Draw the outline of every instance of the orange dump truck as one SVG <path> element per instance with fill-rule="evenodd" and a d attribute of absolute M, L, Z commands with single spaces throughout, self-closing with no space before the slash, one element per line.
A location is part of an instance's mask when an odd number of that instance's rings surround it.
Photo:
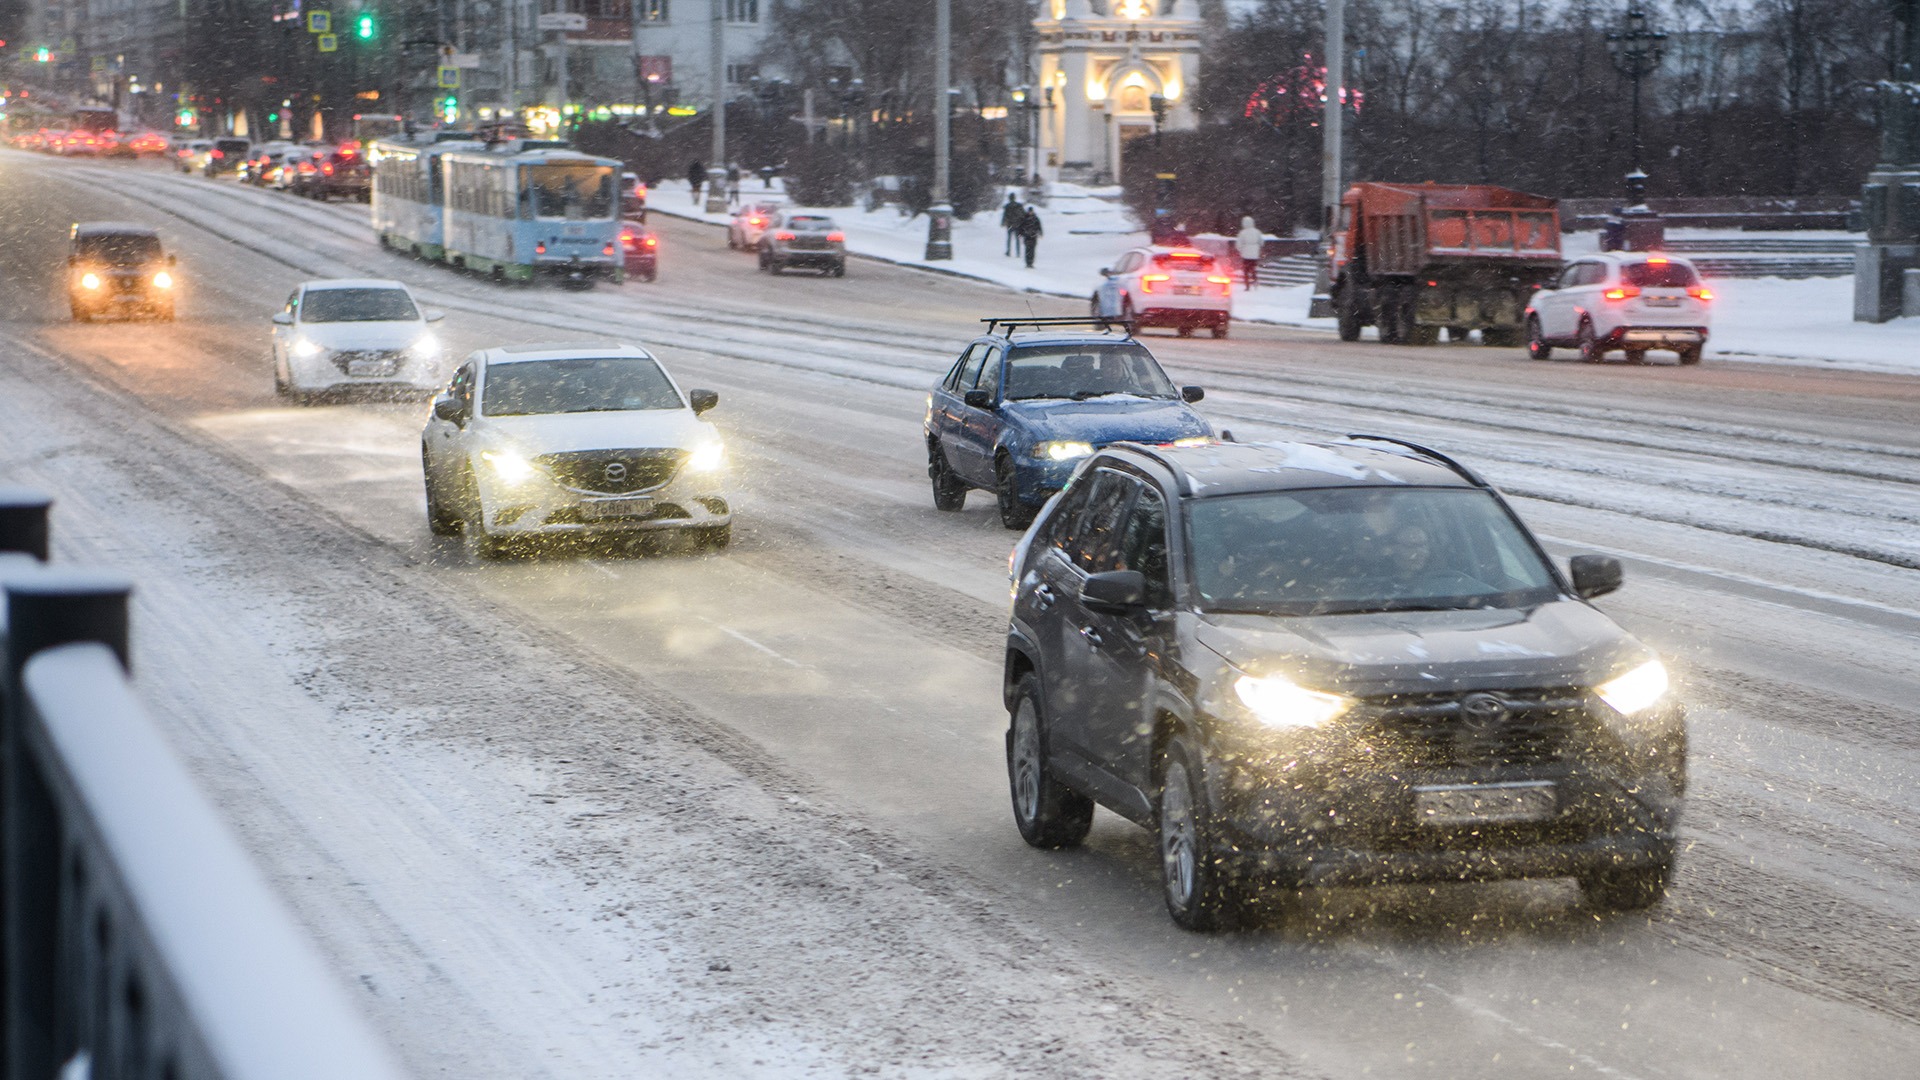
<path fill-rule="evenodd" d="M 1352 185 L 1344 196 L 1332 248 L 1332 297 L 1342 340 L 1358 340 L 1363 326 L 1377 325 L 1383 343 L 1433 344 L 1444 327 L 1455 341 L 1478 328 L 1485 344 L 1515 346 L 1523 342 L 1523 315 L 1533 291 L 1552 279 L 1561 267 L 1560 231 L 1556 199 L 1489 185 L 1394 184 L 1365 182 Z"/>

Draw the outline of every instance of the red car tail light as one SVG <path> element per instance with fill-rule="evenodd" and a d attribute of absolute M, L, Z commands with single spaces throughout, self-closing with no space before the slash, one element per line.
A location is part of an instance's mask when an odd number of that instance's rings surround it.
<path fill-rule="evenodd" d="M 635 245 L 636 239 L 633 234 L 626 232 L 622 232 L 619 237 L 619 241 L 623 248 L 632 249 Z"/>
<path fill-rule="evenodd" d="M 1153 283 L 1158 282 L 1165 282 L 1170 280 L 1170 276 L 1165 274 L 1148 274 L 1141 277 L 1141 288 L 1144 293 L 1151 293 L 1153 290 Z"/>
<path fill-rule="evenodd" d="M 755 217 L 750 217 L 748 220 L 749 225 L 756 227 L 764 226 L 765 222 L 765 219 L 757 216 Z"/>
<path fill-rule="evenodd" d="M 603 247 L 602 252 L 603 255 L 610 256 L 614 253 L 614 249 L 615 245 L 612 244 L 608 244 Z"/>
<path fill-rule="evenodd" d="M 845 237 L 843 232 L 836 231 L 828 233 L 827 240 L 830 242 L 837 243 L 844 242 Z"/>
<path fill-rule="evenodd" d="M 649 234 L 645 239 L 644 243 L 647 248 L 657 248 L 657 238 Z"/>
<path fill-rule="evenodd" d="M 1689 287 L 1687 290 L 1688 295 L 1696 299 L 1707 301 L 1714 299 L 1714 295 L 1710 289 L 1703 285 Z"/>
<path fill-rule="evenodd" d="M 547 250 L 547 246 L 542 242 L 536 243 L 536 254 L 545 254 Z"/>
<path fill-rule="evenodd" d="M 210 157 L 217 160 L 225 158 L 224 152 L 218 149 L 215 149 L 210 152 Z"/>
<path fill-rule="evenodd" d="M 1618 301 L 1639 296 L 1641 292 L 1640 287 L 1628 283 L 1606 290 L 1603 295 L 1607 300 Z"/>
<path fill-rule="evenodd" d="M 792 232 L 784 231 L 777 231 L 774 236 L 775 240 L 781 242 L 790 242 L 796 239 L 796 235 Z"/>

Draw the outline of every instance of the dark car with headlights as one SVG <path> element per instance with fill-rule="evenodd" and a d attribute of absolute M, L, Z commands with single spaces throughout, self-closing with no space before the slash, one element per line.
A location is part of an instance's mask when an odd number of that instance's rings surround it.
<path fill-rule="evenodd" d="M 1032 846 L 1074 847 L 1087 835 L 1096 802 L 1158 833 L 1166 905 L 1177 924 L 1200 931 L 1232 924 L 1256 889 L 1573 876 L 1595 908 L 1641 909 L 1662 899 L 1673 867 L 1686 778 L 1685 718 L 1658 657 L 1588 602 L 1621 584 L 1617 560 L 1578 554 L 1563 575 L 1495 489 L 1449 458 L 1412 444 L 1361 436 L 1334 445 L 1215 443 L 1197 448 L 1114 446 L 1088 460 L 1016 549 L 1003 695 L 1011 717 L 1006 746 L 1015 823 Z"/>
<path fill-rule="evenodd" d="M 76 222 L 70 230 L 68 289 L 72 317 L 80 322 L 111 314 L 131 314 L 166 320 L 174 319 L 175 257 L 166 253 L 155 229 L 144 225 L 110 222 Z"/>
<path fill-rule="evenodd" d="M 1211 442 L 1213 428 L 1188 405 L 1205 396 L 1198 386 L 1176 387 L 1147 348 L 1111 319 L 1044 318 L 987 320 L 988 332 L 971 342 L 929 394 L 924 429 L 935 508 L 946 511 L 962 510 L 968 489 L 993 491 L 1004 526 L 1024 529 L 1041 505 L 1063 486 L 1081 460 L 1114 442 L 1183 444 Z"/>

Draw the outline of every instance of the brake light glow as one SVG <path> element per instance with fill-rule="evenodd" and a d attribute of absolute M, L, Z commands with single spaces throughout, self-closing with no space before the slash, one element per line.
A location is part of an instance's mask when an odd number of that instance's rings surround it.
<path fill-rule="evenodd" d="M 1233 284 L 1230 277 L 1219 275 L 1211 275 L 1207 277 L 1207 282 L 1226 285 Z"/>
<path fill-rule="evenodd" d="M 836 231 L 828 233 L 827 238 L 828 242 L 837 243 L 844 242 L 845 237 L 843 232 Z"/>
<path fill-rule="evenodd" d="M 1690 297 L 1704 301 L 1712 300 L 1714 296 L 1710 289 L 1703 285 L 1688 287 L 1687 292 Z"/>
<path fill-rule="evenodd" d="M 1639 296 L 1642 291 L 1638 285 L 1624 284 L 1607 290 L 1603 294 L 1607 300 L 1618 301 Z"/>
<path fill-rule="evenodd" d="M 796 236 L 793 232 L 785 231 L 779 231 L 775 233 L 775 241 L 788 242 L 795 240 Z"/>
<path fill-rule="evenodd" d="M 1671 261 L 1665 257 L 1654 256 L 1647 259 L 1647 264 L 1652 265 L 1668 265 Z"/>
<path fill-rule="evenodd" d="M 1207 257 L 1202 253 L 1197 251 L 1185 250 L 1177 250 L 1170 253 L 1170 258 L 1181 259 L 1199 259 Z"/>
<path fill-rule="evenodd" d="M 1153 283 L 1158 282 L 1165 282 L 1170 280 L 1170 276 L 1165 274 L 1148 274 L 1141 277 L 1141 287 L 1143 292 L 1148 293 L 1153 292 Z"/>
<path fill-rule="evenodd" d="M 748 223 L 752 226 L 759 227 L 765 225 L 765 219 L 761 217 L 755 216 L 748 219 Z"/>
<path fill-rule="evenodd" d="M 630 249 L 635 246 L 636 239 L 632 233 L 623 231 L 620 235 L 619 240 L 620 244 L 624 247 Z"/>
<path fill-rule="evenodd" d="M 653 248 L 657 247 L 657 237 L 650 235 L 645 238 L 644 245 L 648 248 Z"/>
<path fill-rule="evenodd" d="M 610 256 L 614 253 L 614 244 L 608 244 L 603 247 L 602 252 L 603 255 Z"/>
<path fill-rule="evenodd" d="M 538 242 L 536 245 L 536 254 L 545 254 L 547 251 L 547 247 L 544 242 Z"/>
<path fill-rule="evenodd" d="M 225 158 L 224 152 L 218 149 L 213 149 L 210 153 L 210 157 L 217 160 Z"/>

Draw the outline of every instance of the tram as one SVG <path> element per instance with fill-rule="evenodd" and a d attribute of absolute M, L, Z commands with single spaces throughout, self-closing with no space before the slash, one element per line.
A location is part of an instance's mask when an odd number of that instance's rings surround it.
<path fill-rule="evenodd" d="M 371 193 L 371 219 L 382 244 L 427 260 L 444 260 L 444 181 L 439 158 L 450 150 L 483 148 L 470 132 L 442 132 L 410 136 L 395 136 L 374 142 L 368 156 L 374 172 Z"/>
<path fill-rule="evenodd" d="M 571 283 L 586 285 L 599 280 L 624 281 L 618 178 L 622 163 L 557 146 L 516 140 L 482 148 L 450 150 L 440 156 L 444 177 L 444 261 L 504 280 L 530 280 L 540 274 L 561 276 Z"/>

